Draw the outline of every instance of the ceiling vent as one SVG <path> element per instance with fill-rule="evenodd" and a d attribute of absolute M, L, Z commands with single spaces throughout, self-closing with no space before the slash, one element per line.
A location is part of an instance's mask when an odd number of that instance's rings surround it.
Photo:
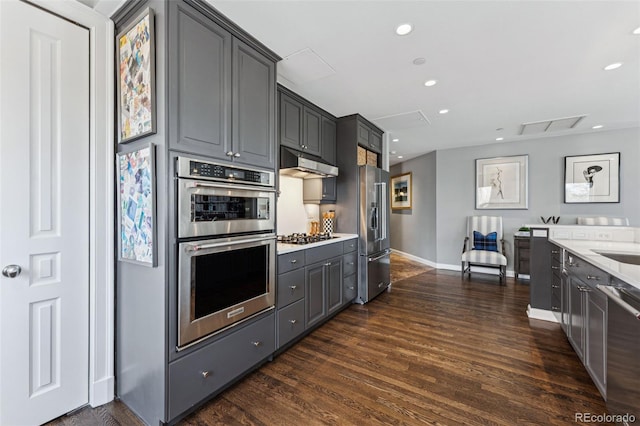
<path fill-rule="evenodd" d="M 420 109 L 416 111 L 408 112 L 385 116 L 372 120 L 374 122 L 386 131 L 396 131 L 406 129 L 426 126 L 431 124 L 429 120 Z"/>
<path fill-rule="evenodd" d="M 278 74 L 285 79 L 299 85 L 317 80 L 337 73 L 332 67 L 312 50 L 310 48 L 306 48 L 283 58 L 278 64 Z"/>
<path fill-rule="evenodd" d="M 572 117 L 562 118 L 526 123 L 522 123 L 520 131 L 520 135 L 528 135 L 540 133 L 568 130 L 575 128 L 577 125 L 586 115 Z"/>

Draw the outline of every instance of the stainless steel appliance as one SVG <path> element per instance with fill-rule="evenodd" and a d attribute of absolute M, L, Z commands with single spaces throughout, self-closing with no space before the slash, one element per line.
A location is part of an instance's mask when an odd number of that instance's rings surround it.
<path fill-rule="evenodd" d="M 201 237 L 205 236 L 257 232 L 275 232 L 275 215 L 273 211 L 275 203 L 274 172 L 248 168 L 242 168 L 183 157 L 179 157 L 177 166 L 178 180 L 178 238 Z"/>
<path fill-rule="evenodd" d="M 178 279 L 178 349 L 183 348 L 266 310 L 273 309 L 275 302 L 276 241 L 274 208 L 275 204 L 274 172 L 179 157 L 177 161 Z"/>
<path fill-rule="evenodd" d="M 309 154 L 293 150 L 285 147 L 281 147 L 280 152 L 280 174 L 301 178 L 309 178 L 332 177 L 338 176 L 339 170 L 337 167 L 325 162 L 320 158 Z"/>
<path fill-rule="evenodd" d="M 359 166 L 360 182 L 359 187 L 360 203 L 359 208 L 360 212 L 359 251 L 359 280 L 357 302 L 365 304 L 390 286 L 390 256 L 389 223 L 390 210 L 389 203 L 389 173 L 383 170 L 372 166 Z"/>
<path fill-rule="evenodd" d="M 251 238 L 243 237 L 235 237 L 179 243 L 178 334 L 178 347 L 183 346 L 229 326 L 275 305 L 275 279 L 276 241 L 274 233 Z"/>
<path fill-rule="evenodd" d="M 613 282 L 614 286 L 597 285 L 597 287 L 608 296 L 607 334 L 607 408 L 610 414 L 620 416 L 620 423 L 630 424 L 640 418 L 640 355 L 640 294 L 640 290 L 627 284 Z"/>

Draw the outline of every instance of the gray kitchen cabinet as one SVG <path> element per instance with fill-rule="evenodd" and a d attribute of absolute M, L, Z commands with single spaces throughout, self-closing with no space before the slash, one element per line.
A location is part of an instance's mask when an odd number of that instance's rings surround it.
<path fill-rule="evenodd" d="M 232 90 L 233 98 L 232 121 L 232 142 L 230 150 L 233 154 L 234 162 L 252 165 L 271 169 L 275 169 L 275 152 L 276 146 L 275 139 L 276 129 L 275 122 L 276 88 L 275 63 L 244 42 L 234 38 L 232 46 L 233 67 Z"/>
<path fill-rule="evenodd" d="M 327 299 L 328 314 L 332 314 L 342 307 L 343 303 L 343 267 L 342 256 L 330 259 L 327 263 L 328 263 L 326 271 Z"/>
<path fill-rule="evenodd" d="M 357 295 L 357 286 L 358 254 L 356 250 L 357 248 L 357 239 L 353 239 L 345 242 L 343 246 L 343 305 L 351 304 Z"/>
<path fill-rule="evenodd" d="M 293 340 L 305 331 L 305 304 L 304 300 L 299 300 L 277 311 L 277 343 L 276 347 L 280 348 Z"/>
<path fill-rule="evenodd" d="M 321 262 L 314 265 L 308 266 L 305 269 L 305 327 L 308 328 L 322 321 L 327 316 L 327 287 L 325 277 L 325 262 Z"/>
<path fill-rule="evenodd" d="M 248 324 L 232 334 L 208 345 L 170 364 L 168 375 L 169 418 L 174 418 L 215 392 L 239 376 L 271 356 L 275 349 L 275 341 L 274 316 L 272 312 L 271 314 L 253 323 Z"/>
<path fill-rule="evenodd" d="M 548 241 L 548 228 L 541 229 L 532 229 L 532 236 L 530 239 L 530 257 L 529 264 L 530 286 L 530 304 L 532 308 L 547 310 L 552 310 L 552 285 L 554 285 L 552 269 L 552 252 L 555 246 Z"/>
<path fill-rule="evenodd" d="M 567 336 L 568 338 L 570 335 L 570 283 L 569 278 L 565 269 L 563 269 L 561 273 L 561 279 L 560 283 L 561 287 L 561 314 L 560 323 L 562 328 Z"/>
<path fill-rule="evenodd" d="M 306 204 L 336 203 L 336 177 L 331 178 L 311 178 L 303 180 L 303 202 Z"/>
<path fill-rule="evenodd" d="M 608 274 L 587 262 L 568 253 L 565 257 L 565 265 L 568 273 L 567 277 L 569 285 L 569 329 L 568 338 L 601 394 L 606 400 L 606 362 L 607 340 L 607 298 L 596 286 L 600 284 L 607 285 L 611 279 Z"/>
<path fill-rule="evenodd" d="M 303 144 L 303 107 L 302 103 L 279 91 L 279 105 L 280 117 L 279 126 L 280 144 L 292 148 L 300 150 Z"/>
<path fill-rule="evenodd" d="M 276 299 L 276 304 L 277 308 L 282 308 L 294 302 L 304 298 L 304 268 L 299 269 L 278 275 Z"/>
<path fill-rule="evenodd" d="M 170 133 L 169 144 L 170 148 L 184 152 L 200 154 L 228 160 L 226 153 L 230 151 L 231 116 L 232 100 L 231 88 L 232 82 L 232 34 L 201 14 L 189 5 L 172 1 L 171 6 L 175 12 L 170 15 L 169 28 L 169 75 L 173 83 L 169 85 L 169 123 Z"/>
<path fill-rule="evenodd" d="M 380 155 L 382 148 L 382 134 L 365 122 L 359 121 L 357 129 L 357 143 L 362 146 Z"/>
<path fill-rule="evenodd" d="M 274 61 L 239 39 L 189 5 L 179 2 L 172 2 L 171 6 L 175 12 L 170 16 L 169 63 L 169 78 L 176 83 L 169 84 L 169 124 L 170 132 L 169 147 L 172 149 L 271 169 L 275 168 L 275 99 L 276 94 Z"/>
<path fill-rule="evenodd" d="M 585 328 L 586 332 L 586 361 L 585 365 L 602 396 L 606 399 L 606 361 L 607 339 L 607 298 L 603 293 L 596 289 L 590 289 L 587 298 L 587 312 Z"/>
<path fill-rule="evenodd" d="M 321 147 L 322 149 L 321 156 L 324 160 L 333 165 L 336 165 L 336 133 L 337 125 L 335 119 L 326 115 L 322 115 L 321 140 L 322 138 Z"/>
<path fill-rule="evenodd" d="M 554 245 L 550 245 L 551 267 L 551 275 L 552 279 L 551 284 L 551 310 L 559 321 L 561 321 L 561 308 L 562 289 L 561 285 L 562 273 L 562 250 L 558 247 Z"/>
<path fill-rule="evenodd" d="M 321 156 L 321 141 L 322 117 L 320 113 L 308 106 L 303 106 L 303 151 L 312 155 Z"/>

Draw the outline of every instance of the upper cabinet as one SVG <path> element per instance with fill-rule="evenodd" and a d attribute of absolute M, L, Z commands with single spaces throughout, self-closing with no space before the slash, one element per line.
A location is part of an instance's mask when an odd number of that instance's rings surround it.
<path fill-rule="evenodd" d="M 382 133 L 380 132 L 373 126 L 368 123 L 358 120 L 357 129 L 357 140 L 358 144 L 368 149 L 369 150 L 379 154 L 381 153 L 382 145 Z"/>
<path fill-rule="evenodd" d="M 336 164 L 336 119 L 318 107 L 282 87 L 279 87 L 279 138 L 280 144 L 304 153 L 319 157 L 331 164 Z"/>
<path fill-rule="evenodd" d="M 172 149 L 271 169 L 275 169 L 275 108 L 276 104 L 275 61 L 261 53 L 191 6 L 178 2 L 171 2 L 169 7 L 175 10 L 170 14 L 169 31 L 169 120 L 170 134 L 169 145 Z"/>

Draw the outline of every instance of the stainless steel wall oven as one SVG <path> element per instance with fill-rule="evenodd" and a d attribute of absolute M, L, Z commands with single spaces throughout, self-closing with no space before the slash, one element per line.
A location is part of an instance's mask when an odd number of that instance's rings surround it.
<path fill-rule="evenodd" d="M 273 211 L 275 204 L 274 173 L 270 172 L 179 157 L 177 166 L 178 274 L 178 348 L 183 347 L 224 329 L 265 310 L 273 308 L 275 304 L 275 273 L 276 251 L 275 218 Z"/>

